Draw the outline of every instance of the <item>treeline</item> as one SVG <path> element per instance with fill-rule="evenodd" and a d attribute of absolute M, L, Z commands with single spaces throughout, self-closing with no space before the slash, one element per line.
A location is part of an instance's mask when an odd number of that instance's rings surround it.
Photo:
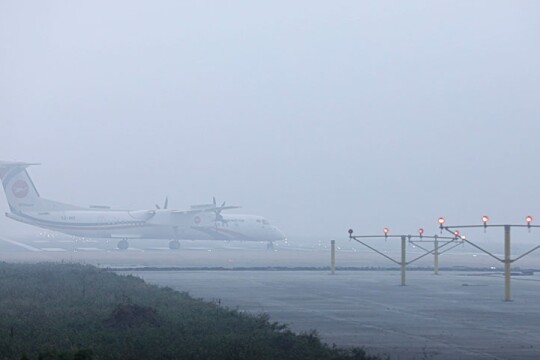
<path fill-rule="evenodd" d="M 323 344 L 316 333 L 295 334 L 284 325 L 269 321 L 268 315 L 253 316 L 234 310 L 224 308 L 216 304 L 194 299 L 187 294 L 147 284 L 139 278 L 131 276 L 122 276 L 90 266 L 46 263 L 32 265 L 0 263 L 0 359 L 58 359 L 66 360 L 105 359 L 349 359 L 377 359 L 367 355 L 361 348 L 341 349 Z"/>

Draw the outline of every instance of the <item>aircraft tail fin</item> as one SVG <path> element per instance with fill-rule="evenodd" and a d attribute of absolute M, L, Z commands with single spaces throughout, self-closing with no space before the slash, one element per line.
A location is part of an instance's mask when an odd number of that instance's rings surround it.
<path fill-rule="evenodd" d="M 64 210 L 77 208 L 77 207 L 41 198 L 26 169 L 29 165 L 39 165 L 39 164 L 19 162 L 12 162 L 0 161 L 0 177 L 11 211 L 15 213 L 33 211 Z"/>

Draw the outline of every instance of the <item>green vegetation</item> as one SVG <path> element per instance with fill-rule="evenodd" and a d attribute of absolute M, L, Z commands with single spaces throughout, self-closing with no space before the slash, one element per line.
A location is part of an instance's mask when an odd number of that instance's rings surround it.
<path fill-rule="evenodd" d="M 343 350 L 323 344 L 315 332 L 297 335 L 293 333 L 284 325 L 269 321 L 266 315 L 250 315 L 192 298 L 187 294 L 147 284 L 141 279 L 131 276 L 121 276 L 90 266 L 71 264 L 45 264 L 29 265 L 0 263 L 0 359 L 63 359 L 67 360 L 102 359 L 376 359 L 366 355 L 362 349 Z"/>

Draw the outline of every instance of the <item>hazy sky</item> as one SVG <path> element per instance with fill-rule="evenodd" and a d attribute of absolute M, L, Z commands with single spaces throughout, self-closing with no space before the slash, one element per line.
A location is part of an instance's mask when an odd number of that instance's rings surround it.
<path fill-rule="evenodd" d="M 530 213 L 540 221 L 540 171 L 537 158 L 540 153 L 540 1 L 68 1 L 0 1 L 0 159 L 43 163 L 29 171 L 43 197 L 82 205 L 103 204 L 126 208 L 151 208 L 168 194 L 171 207 L 179 208 L 216 199 L 244 207 L 238 212 L 264 215 L 289 235 L 345 235 L 349 227 L 368 234 L 389 226 L 393 232 L 413 232 L 420 226 L 434 231 L 437 217 L 445 214 L 449 222 L 479 222 L 484 213 L 497 222 L 518 222 Z M 5 196 L 0 196 L 0 210 L 7 211 Z M 5 226 L 12 221 L 2 217 L 0 224 Z"/>

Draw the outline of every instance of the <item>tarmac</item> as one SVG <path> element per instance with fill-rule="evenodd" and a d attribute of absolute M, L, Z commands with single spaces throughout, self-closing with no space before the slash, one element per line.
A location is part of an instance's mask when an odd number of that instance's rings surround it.
<path fill-rule="evenodd" d="M 288 324 L 294 332 L 317 330 L 324 342 L 341 346 L 361 346 L 372 354 L 388 355 L 393 359 L 540 359 L 540 273 L 534 271 L 540 266 L 539 255 L 535 252 L 513 265 L 512 288 L 512 301 L 504 302 L 504 282 L 500 262 L 467 246 L 461 246 L 440 256 L 440 275 L 433 274 L 433 257 L 429 255 L 409 266 L 406 275 L 406 286 L 400 286 L 400 273 L 396 264 L 347 239 L 337 239 L 336 261 L 338 269 L 334 275 L 330 274 L 329 239 L 294 241 L 278 244 L 271 252 L 262 243 L 183 242 L 180 251 L 169 251 L 166 241 L 133 241 L 130 251 L 115 250 L 116 243 L 105 240 L 80 239 L 63 236 L 35 234 L 31 236 L 19 237 L 0 235 L 0 260 L 12 262 L 79 262 L 113 269 L 122 274 L 129 273 L 141 277 L 150 283 L 188 292 L 193 296 L 246 312 L 270 314 L 270 320 Z M 375 246 L 388 256 L 399 259 L 400 243 L 376 242 Z M 413 259 L 423 253 L 410 243 L 407 247 L 407 259 Z M 531 245 L 517 244 L 516 256 Z"/>
<path fill-rule="evenodd" d="M 515 301 L 503 302 L 503 278 L 500 272 L 450 271 L 435 275 L 428 271 L 409 271 L 407 286 L 400 286 L 400 275 L 398 271 L 338 271 L 333 275 L 326 271 L 135 271 L 130 273 L 154 284 L 188 292 L 195 297 L 219 303 L 228 307 L 252 313 L 268 313 L 272 321 L 288 324 L 293 331 L 307 332 L 315 328 L 325 342 L 342 346 L 362 346 L 371 354 L 389 355 L 392 359 L 540 359 L 540 274 L 514 276 L 512 286 Z"/>

